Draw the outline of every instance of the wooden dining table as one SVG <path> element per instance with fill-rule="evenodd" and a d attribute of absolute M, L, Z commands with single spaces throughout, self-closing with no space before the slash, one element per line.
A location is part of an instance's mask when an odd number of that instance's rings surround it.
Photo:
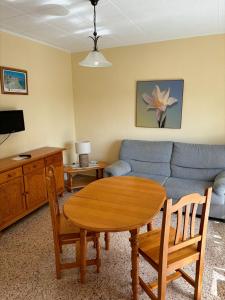
<path fill-rule="evenodd" d="M 137 235 L 141 227 L 151 222 L 155 215 L 159 212 L 163 205 L 166 198 L 166 191 L 160 184 L 152 180 L 138 177 L 128 176 L 116 176 L 101 179 L 90 184 L 69 198 L 65 203 L 63 209 L 65 216 L 80 228 L 80 262 L 81 282 L 85 283 L 87 244 L 86 237 L 87 231 L 102 232 L 115 232 L 130 231 L 131 256 L 132 270 L 131 269 L 133 299 L 138 300 L 139 278 L 138 236 Z"/>

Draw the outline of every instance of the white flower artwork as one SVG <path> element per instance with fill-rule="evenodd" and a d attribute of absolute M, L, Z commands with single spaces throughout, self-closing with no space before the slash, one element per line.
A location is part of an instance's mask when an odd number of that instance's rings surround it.
<path fill-rule="evenodd" d="M 154 109 L 156 113 L 156 117 L 160 128 L 163 128 L 165 124 L 167 107 L 175 104 L 179 101 L 176 98 L 170 97 L 170 88 L 167 89 L 169 90 L 160 91 L 160 89 L 158 85 L 156 85 L 151 95 L 150 96 L 146 93 L 142 94 L 143 99 L 147 105 L 147 110 L 152 109 Z"/>
<path fill-rule="evenodd" d="M 180 128 L 181 118 L 182 101 L 183 95 L 183 80 L 166 80 L 164 81 L 154 81 L 156 82 L 148 81 L 150 82 L 141 81 L 137 82 L 137 117 L 136 115 L 137 126 L 146 127 L 171 128 Z"/>

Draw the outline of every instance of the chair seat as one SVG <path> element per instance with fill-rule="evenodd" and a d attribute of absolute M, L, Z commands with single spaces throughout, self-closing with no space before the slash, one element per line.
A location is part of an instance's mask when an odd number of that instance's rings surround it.
<path fill-rule="evenodd" d="M 139 247 L 139 251 L 143 256 L 146 260 L 150 260 L 155 268 L 158 269 L 159 263 L 160 243 L 161 235 L 161 231 L 160 229 L 156 229 L 151 231 L 138 235 Z M 187 247 L 186 247 L 169 254 L 168 255 L 168 268 L 174 264 L 174 265 L 178 266 L 179 268 L 183 266 L 182 260 L 185 260 L 187 263 L 188 257 L 196 257 L 196 261 L 198 259 L 199 255 L 196 245 L 192 245 Z M 174 244 L 175 237 L 176 231 L 173 227 L 170 227 L 169 246 L 173 246 Z M 177 264 L 179 261 L 179 266 Z"/>
<path fill-rule="evenodd" d="M 72 222 L 65 218 L 66 217 L 62 214 L 60 214 L 59 217 L 59 231 L 61 235 L 66 234 L 73 234 L 73 233 L 77 234 L 77 235 L 79 239 L 80 233 L 80 229 L 73 224 Z"/>
<path fill-rule="evenodd" d="M 61 213 L 60 212 L 59 219 L 59 231 L 60 235 L 71 234 L 75 235 L 74 236 L 74 238 L 80 238 L 80 228 L 76 226 Z M 87 233 L 87 237 L 96 237 L 98 234 L 96 232 L 92 232 L 88 231 Z"/>

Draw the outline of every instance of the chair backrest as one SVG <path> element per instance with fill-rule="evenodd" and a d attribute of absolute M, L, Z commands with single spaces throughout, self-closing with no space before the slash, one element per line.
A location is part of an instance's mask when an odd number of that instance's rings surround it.
<path fill-rule="evenodd" d="M 49 166 L 46 171 L 46 175 L 47 191 L 49 204 L 50 208 L 52 224 L 54 239 L 57 239 L 58 241 L 59 229 L 59 216 L 60 212 L 59 207 L 57 194 L 56 187 L 55 175 L 53 166 Z"/>
<path fill-rule="evenodd" d="M 161 258 L 165 261 L 168 254 L 176 251 L 191 245 L 198 243 L 197 249 L 200 253 L 205 246 L 205 244 L 209 212 L 212 190 L 212 188 L 208 188 L 206 191 L 204 196 L 196 193 L 184 196 L 177 203 L 173 205 L 172 202 L 172 198 L 165 201 L 163 216 L 161 236 L 161 243 L 160 254 Z M 177 219 L 174 238 L 171 243 L 170 229 L 171 225 L 171 218 L 174 213 L 178 214 L 177 215 Z M 199 229 L 196 233 L 196 214 L 198 205 L 202 205 L 202 212 Z"/>

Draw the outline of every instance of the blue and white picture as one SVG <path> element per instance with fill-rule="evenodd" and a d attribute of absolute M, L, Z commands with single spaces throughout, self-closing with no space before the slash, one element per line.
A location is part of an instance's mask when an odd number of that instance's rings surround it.
<path fill-rule="evenodd" d="M 155 81 L 137 81 L 136 108 L 136 126 L 140 127 L 159 128 L 181 128 L 182 109 L 183 99 L 183 94 L 184 80 L 157 80 Z"/>
<path fill-rule="evenodd" d="M 9 68 L 2 67 L 1 70 L 1 81 L 2 93 L 11 94 L 28 94 L 27 79 L 27 73 L 26 71 Z"/>

